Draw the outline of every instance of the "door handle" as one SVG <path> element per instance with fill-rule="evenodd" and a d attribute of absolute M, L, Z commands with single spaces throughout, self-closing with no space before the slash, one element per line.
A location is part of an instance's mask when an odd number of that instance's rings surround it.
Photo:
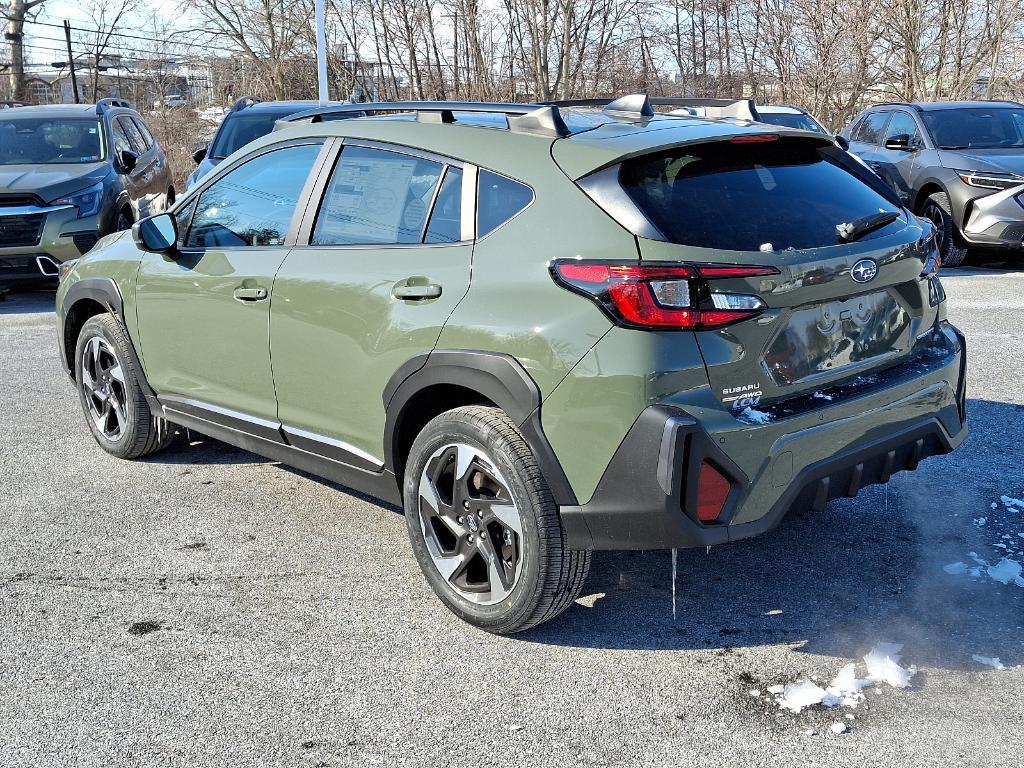
<path fill-rule="evenodd" d="M 267 289 L 262 287 L 251 288 L 245 287 L 241 287 L 234 290 L 233 295 L 236 300 L 247 302 L 258 301 L 266 299 L 268 295 Z"/>
<path fill-rule="evenodd" d="M 436 298 L 442 296 L 442 285 L 426 282 L 426 278 L 409 278 L 394 285 L 392 291 L 393 297 L 404 301 L 417 301 Z"/>

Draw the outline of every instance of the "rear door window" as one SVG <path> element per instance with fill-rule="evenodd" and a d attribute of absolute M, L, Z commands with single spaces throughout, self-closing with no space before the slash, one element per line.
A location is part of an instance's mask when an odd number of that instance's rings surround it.
<path fill-rule="evenodd" d="M 533 189 L 521 183 L 487 170 L 481 169 L 478 176 L 478 200 L 477 237 L 482 238 L 527 207 L 533 201 Z"/>
<path fill-rule="evenodd" d="M 723 141 L 680 147 L 626 161 L 620 168 L 620 184 L 670 243 L 706 248 L 741 251 L 776 251 L 837 245 L 837 226 L 883 211 L 901 211 L 900 205 L 878 185 L 872 186 L 842 163 L 840 150 L 813 140 L 783 137 L 774 141 L 740 144 Z M 902 217 L 863 239 L 890 234 L 906 224 Z"/>
<path fill-rule="evenodd" d="M 345 146 L 335 167 L 314 226 L 312 245 L 388 244 L 419 243 L 423 241 L 424 229 L 444 167 L 441 163 L 401 153 L 357 146 Z"/>

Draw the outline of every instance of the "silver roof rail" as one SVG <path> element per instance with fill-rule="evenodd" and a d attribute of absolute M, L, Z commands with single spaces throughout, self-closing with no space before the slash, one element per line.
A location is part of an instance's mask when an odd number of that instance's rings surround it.
<path fill-rule="evenodd" d="M 419 122 L 444 123 L 457 123 L 455 113 L 504 115 L 510 132 L 556 137 L 564 137 L 571 133 L 562 118 L 557 106 L 546 104 L 525 104 L 449 101 L 396 101 L 320 106 L 279 119 L 275 124 L 275 130 L 287 127 L 293 123 L 318 122 L 364 116 L 381 113 L 413 112 Z"/>
<path fill-rule="evenodd" d="M 707 117 L 730 118 L 757 121 L 759 117 L 753 99 L 748 98 L 738 99 L 689 98 L 677 97 L 650 97 L 644 94 L 634 94 L 613 99 L 603 98 L 589 98 L 543 102 L 556 107 L 590 107 L 599 108 L 611 117 L 630 119 L 643 119 L 655 116 L 654 107 L 701 108 Z"/>

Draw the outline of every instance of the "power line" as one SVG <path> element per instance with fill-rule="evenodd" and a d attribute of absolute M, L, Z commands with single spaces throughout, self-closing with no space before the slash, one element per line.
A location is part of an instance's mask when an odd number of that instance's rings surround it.
<path fill-rule="evenodd" d="M 129 39 L 139 40 L 147 42 L 203 48 L 225 52 L 234 52 L 236 49 L 228 49 L 218 45 L 190 42 L 183 42 L 179 43 L 155 37 L 143 36 L 113 31 L 108 31 L 75 25 L 74 31 L 107 36 L 107 35 Z M 34 24 L 40 26 L 63 28 L 62 25 L 49 22 L 26 20 L 25 24 Z M 171 33 L 172 36 L 177 33 Z"/>

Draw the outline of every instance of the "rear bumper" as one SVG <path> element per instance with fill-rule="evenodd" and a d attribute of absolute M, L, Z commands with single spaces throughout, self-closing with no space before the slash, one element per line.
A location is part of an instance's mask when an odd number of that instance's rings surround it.
<path fill-rule="evenodd" d="M 849 393 L 763 425 L 742 424 L 726 413 L 722 419 L 697 418 L 682 408 L 654 404 L 643 411 L 611 460 L 591 500 L 584 505 L 560 509 L 569 545 L 575 548 L 614 549 L 654 549 L 710 546 L 760 534 L 773 528 L 791 511 L 823 508 L 827 500 L 854 495 L 864 486 L 887 482 L 895 472 L 915 469 L 924 458 L 953 451 L 969 433 L 965 420 L 965 346 L 961 333 L 945 323 L 942 332 L 951 345 L 943 356 L 882 378 L 881 385 Z M 733 486 L 719 523 L 701 525 L 695 513 L 695 486 L 698 467 L 705 458 L 731 477 Z"/>

